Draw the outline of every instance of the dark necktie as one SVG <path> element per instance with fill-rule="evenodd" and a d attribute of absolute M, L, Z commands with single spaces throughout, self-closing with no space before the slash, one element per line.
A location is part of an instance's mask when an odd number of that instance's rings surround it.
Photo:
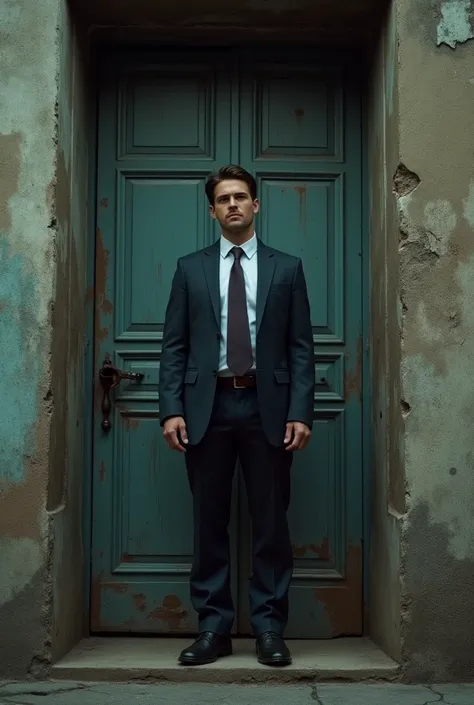
<path fill-rule="evenodd" d="M 227 363 L 230 371 L 238 376 L 242 376 L 249 371 L 253 363 L 253 356 L 251 344 L 246 297 L 244 274 L 240 260 L 244 251 L 239 247 L 233 247 L 231 251 L 234 257 L 234 262 L 230 274 L 228 296 L 228 318 L 227 341 Z"/>

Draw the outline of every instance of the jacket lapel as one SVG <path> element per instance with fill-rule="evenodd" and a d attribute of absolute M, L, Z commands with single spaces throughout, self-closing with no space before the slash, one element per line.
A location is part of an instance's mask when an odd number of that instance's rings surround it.
<path fill-rule="evenodd" d="M 274 253 L 271 249 L 267 247 L 259 240 L 257 253 L 258 261 L 257 307 L 256 316 L 256 331 L 258 332 L 261 324 L 270 287 L 273 278 L 275 266 Z"/>
<path fill-rule="evenodd" d="M 219 239 L 217 242 L 203 251 L 203 266 L 212 305 L 218 327 L 220 328 L 220 305 L 219 282 L 219 267 L 220 245 Z"/>

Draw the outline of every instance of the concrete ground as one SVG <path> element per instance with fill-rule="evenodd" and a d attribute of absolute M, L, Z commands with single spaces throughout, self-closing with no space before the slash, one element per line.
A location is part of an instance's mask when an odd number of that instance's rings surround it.
<path fill-rule="evenodd" d="M 137 683 L 133 684 L 64 682 L 51 682 L 0 683 L 0 705 L 94 705 L 313 705 L 317 703 L 321 705 L 431 705 L 438 702 L 447 705 L 474 705 L 474 685 L 452 685 L 412 686 L 393 684 L 359 684 L 247 685 L 187 683 L 183 684 Z"/>

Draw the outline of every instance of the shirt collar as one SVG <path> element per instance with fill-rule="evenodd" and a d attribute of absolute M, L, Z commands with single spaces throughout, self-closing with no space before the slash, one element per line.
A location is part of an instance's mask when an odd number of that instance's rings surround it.
<path fill-rule="evenodd" d="M 255 232 L 251 239 L 246 242 L 240 246 L 244 252 L 248 259 L 250 259 L 254 256 L 257 251 L 257 238 Z M 231 250 L 235 245 L 225 238 L 226 237 L 221 236 L 220 243 L 220 253 L 222 258 L 226 258 Z"/>

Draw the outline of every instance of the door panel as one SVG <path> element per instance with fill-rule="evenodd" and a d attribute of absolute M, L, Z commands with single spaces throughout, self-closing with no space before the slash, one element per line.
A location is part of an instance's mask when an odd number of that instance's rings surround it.
<path fill-rule="evenodd" d="M 101 430 L 101 389 L 98 385 L 94 427 L 93 578 L 91 627 L 93 631 L 192 632 L 198 623 L 190 604 L 188 583 L 193 550 L 191 499 L 182 457 L 167 450 L 159 424 L 158 381 L 160 350 L 165 310 L 177 257 L 212 243 L 217 235 L 203 196 L 206 175 L 215 167 L 230 160 L 230 83 L 217 75 L 212 58 L 202 53 L 191 58 L 167 56 L 152 61 L 111 60 L 104 69 L 99 120 L 97 292 L 95 369 L 99 369 L 106 355 L 122 370 L 144 375 L 142 382 L 124 381 L 114 391 L 110 432 Z"/>
<path fill-rule="evenodd" d="M 159 428 L 158 367 L 164 313 L 177 257 L 212 242 L 219 234 L 207 211 L 203 182 L 209 171 L 230 161 L 239 162 L 256 176 L 262 208 L 257 220 L 257 232 L 267 244 L 302 257 L 308 283 L 315 347 L 316 385 L 313 440 L 307 450 L 295 456 L 289 517 L 296 565 L 291 590 L 288 636 L 313 638 L 362 633 L 362 445 L 361 406 L 362 303 L 361 290 L 361 162 L 359 93 L 349 66 L 335 61 L 299 59 L 295 53 L 205 52 L 113 60 L 105 70 L 100 102 L 96 338 L 96 371 L 108 352 L 118 368 L 145 375 L 141 382 L 125 381 L 113 393 L 112 429 L 107 433 L 101 431 L 101 389 L 97 389 L 95 425 L 92 630 L 179 633 L 196 629 L 196 618 L 189 603 L 189 572 L 192 555 L 192 510 L 183 459 L 166 448 Z M 244 490 L 239 482 L 231 528 L 238 632 L 249 633 L 248 579 L 251 568 L 250 533 Z"/>
<path fill-rule="evenodd" d="M 360 365 L 361 305 L 361 259 L 360 112 L 358 95 L 354 92 L 355 76 L 350 76 L 348 67 L 332 62 L 310 62 L 308 55 L 299 61 L 294 52 L 272 56 L 267 52 L 247 57 L 243 68 L 242 121 L 239 162 L 257 178 L 262 207 L 257 226 L 264 243 L 302 258 L 308 286 L 315 347 L 316 385 L 313 438 L 305 451 L 296 454 L 292 474 L 292 497 L 289 514 L 295 566 L 290 596 L 290 614 L 287 635 L 293 637 L 325 637 L 362 633 L 362 501 Z M 249 617 L 246 597 L 248 570 L 241 569 L 241 629 L 245 631 Z M 243 518 L 242 558 L 243 566 L 250 566 L 250 543 Z"/>

